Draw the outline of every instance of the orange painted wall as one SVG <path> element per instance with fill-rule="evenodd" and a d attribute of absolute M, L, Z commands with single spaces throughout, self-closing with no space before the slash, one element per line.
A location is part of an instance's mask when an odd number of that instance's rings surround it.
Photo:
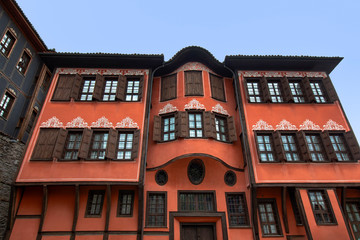
<path fill-rule="evenodd" d="M 93 235 L 89 235 L 85 234 L 87 235 L 77 235 L 75 238 L 75 240 L 103 240 L 103 234 Z"/>
<path fill-rule="evenodd" d="M 17 182 L 34 182 L 57 181 L 130 181 L 137 182 L 138 178 L 142 145 L 142 138 L 143 134 L 140 135 L 139 152 L 139 157 L 132 162 L 98 161 L 55 162 L 51 161 L 45 162 L 39 162 L 29 161 L 36 142 L 39 131 L 40 124 L 55 116 L 65 125 L 78 116 L 82 117 L 89 126 L 100 118 L 104 116 L 115 126 L 117 122 L 121 122 L 124 118 L 129 117 L 138 124 L 140 130 L 144 130 L 144 124 L 145 102 L 147 91 L 148 74 L 146 70 L 138 70 L 144 73 L 144 84 L 142 100 L 139 102 L 84 102 L 77 101 L 67 102 L 50 102 L 58 79 L 59 74 L 55 74 L 43 107 L 39 115 L 38 121 L 35 127 L 27 149 L 17 178 Z"/>
<path fill-rule="evenodd" d="M 111 240 L 135 240 L 137 239 L 137 235 L 109 235 L 108 239 Z M 145 236 L 144 239 L 146 239 Z"/>
<path fill-rule="evenodd" d="M 16 219 L 14 224 L 12 234 L 11 232 L 10 240 L 36 240 L 37 235 L 40 222 L 40 218 L 36 219 L 18 219 L 20 218 Z"/>
<path fill-rule="evenodd" d="M 21 193 L 18 194 L 17 199 L 21 199 L 20 205 L 18 211 L 17 215 L 41 215 L 42 207 L 42 198 L 43 194 L 42 191 L 42 187 L 28 187 L 23 189 L 25 189 L 22 199 L 21 198 Z"/>
<path fill-rule="evenodd" d="M 337 223 L 336 225 L 329 225 L 323 226 L 317 225 L 314 217 L 311 205 L 309 199 L 307 191 L 308 190 L 302 189 L 300 191 L 301 198 L 304 206 L 306 218 L 307 218 L 310 229 L 313 239 L 340 239 L 344 240 L 346 239 L 350 239 L 344 220 L 339 204 L 339 203 L 334 190 L 327 190 L 327 191 L 332 208 L 334 212 Z"/>
<path fill-rule="evenodd" d="M 41 240 L 70 240 L 70 236 L 42 236 Z"/>

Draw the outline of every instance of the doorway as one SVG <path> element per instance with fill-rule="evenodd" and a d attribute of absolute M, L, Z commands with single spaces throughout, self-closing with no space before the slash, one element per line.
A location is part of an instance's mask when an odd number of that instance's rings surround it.
<path fill-rule="evenodd" d="M 180 236 L 181 234 L 181 240 L 216 240 L 215 229 L 215 224 L 209 223 L 181 223 L 181 231 Z"/>

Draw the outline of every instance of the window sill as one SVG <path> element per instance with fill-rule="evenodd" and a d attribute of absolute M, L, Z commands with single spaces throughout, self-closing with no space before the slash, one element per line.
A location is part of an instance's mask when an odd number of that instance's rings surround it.
<path fill-rule="evenodd" d="M 237 226 L 233 226 L 229 225 L 229 229 L 250 229 L 253 228 L 249 225 Z"/>
<path fill-rule="evenodd" d="M 280 234 L 282 235 L 262 235 L 263 238 L 275 238 L 284 237 L 284 235 Z"/>

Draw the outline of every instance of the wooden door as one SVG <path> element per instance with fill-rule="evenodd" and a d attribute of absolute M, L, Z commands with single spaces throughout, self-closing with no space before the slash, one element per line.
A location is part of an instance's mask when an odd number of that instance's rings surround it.
<path fill-rule="evenodd" d="M 181 240 L 215 240 L 214 233 L 215 235 L 214 226 L 215 225 L 210 225 L 203 224 L 199 225 L 182 225 L 181 234 Z"/>

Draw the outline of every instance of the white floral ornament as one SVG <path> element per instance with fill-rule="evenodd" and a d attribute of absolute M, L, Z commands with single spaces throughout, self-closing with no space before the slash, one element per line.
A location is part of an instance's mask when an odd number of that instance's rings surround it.
<path fill-rule="evenodd" d="M 40 127 L 45 128 L 63 128 L 63 123 L 59 121 L 59 119 L 55 116 L 51 118 L 41 124 Z"/>
<path fill-rule="evenodd" d="M 273 126 L 268 124 L 268 123 L 264 121 L 261 118 L 256 124 L 252 126 L 252 130 L 273 130 Z"/>
<path fill-rule="evenodd" d="M 128 117 L 124 118 L 120 123 L 119 121 L 116 125 L 116 128 L 139 128 L 137 123 L 133 121 L 130 117 Z"/>
<path fill-rule="evenodd" d="M 322 129 L 318 126 L 320 125 L 317 125 L 308 119 L 307 119 L 303 122 L 304 123 L 300 125 L 300 130 L 320 130 Z"/>
<path fill-rule="evenodd" d="M 188 109 L 202 109 L 206 110 L 203 104 L 199 104 L 201 103 L 195 99 L 191 100 L 188 104 L 185 105 L 185 110 Z"/>
<path fill-rule="evenodd" d="M 330 119 L 329 119 L 325 125 L 323 125 L 323 130 L 345 130 L 345 128 L 341 125 Z"/>
<path fill-rule="evenodd" d="M 284 119 L 277 125 L 276 126 L 276 130 L 297 130 L 297 127 L 296 126 L 292 124 L 288 121 Z"/>
<path fill-rule="evenodd" d="M 173 112 L 178 111 L 177 107 L 172 105 L 173 104 L 168 103 L 168 104 L 163 107 L 163 108 L 159 110 L 159 114 L 161 114 Z"/>
<path fill-rule="evenodd" d="M 72 120 L 72 121 L 67 123 L 66 126 L 68 128 L 86 128 L 88 127 L 88 123 L 84 121 L 84 119 L 80 117 L 77 117 Z"/>
<path fill-rule="evenodd" d="M 227 111 L 219 104 L 218 104 L 214 107 L 212 107 L 212 112 L 215 112 L 226 115 L 229 115 Z"/>
<path fill-rule="evenodd" d="M 112 122 L 108 122 L 110 121 L 105 117 L 104 116 L 100 118 L 95 122 L 92 122 L 91 127 L 96 128 L 111 128 L 113 127 Z"/>

